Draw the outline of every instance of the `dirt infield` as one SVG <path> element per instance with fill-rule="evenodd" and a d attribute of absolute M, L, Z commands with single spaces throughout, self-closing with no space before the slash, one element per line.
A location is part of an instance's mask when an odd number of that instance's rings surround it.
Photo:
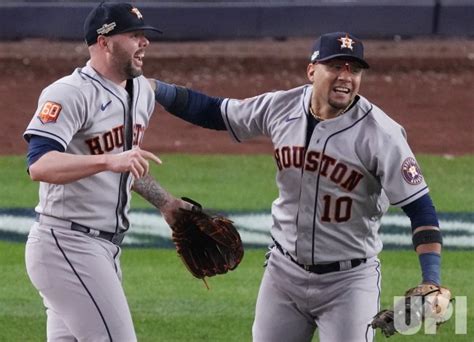
<path fill-rule="evenodd" d="M 366 46 L 366 56 L 372 67 L 363 77 L 361 93 L 383 109 L 406 128 L 409 140 L 416 153 L 459 154 L 474 154 L 474 40 L 412 40 L 408 41 L 367 41 Z M 145 75 L 197 89 L 213 95 L 242 98 L 277 89 L 286 89 L 306 83 L 305 71 L 312 41 L 306 38 L 284 41 L 269 40 L 253 41 L 176 43 L 154 42 L 150 48 L 145 59 Z M 84 44 L 77 42 L 49 42 L 38 40 L 0 43 L 0 70 L 2 77 L 0 84 L 0 107 L 4 133 L 0 137 L 0 154 L 23 154 L 26 149 L 26 143 L 22 141 L 21 135 L 36 108 L 38 97 L 42 89 L 57 78 L 71 73 L 75 67 L 83 65 L 87 59 L 87 50 Z M 253 153 L 270 152 L 272 148 L 266 139 L 260 138 L 245 144 L 234 143 L 225 132 L 216 132 L 195 127 L 165 113 L 161 108 L 157 108 L 145 138 L 145 147 L 155 152 L 210 153 Z"/>

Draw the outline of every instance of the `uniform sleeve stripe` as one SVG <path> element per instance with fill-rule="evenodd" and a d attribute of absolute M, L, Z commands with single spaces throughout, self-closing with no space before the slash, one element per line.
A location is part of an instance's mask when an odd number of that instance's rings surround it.
<path fill-rule="evenodd" d="M 228 127 L 232 135 L 236 141 L 240 143 L 241 142 L 239 138 L 237 136 L 232 128 L 231 124 L 228 117 L 228 106 L 230 99 L 226 99 L 225 107 L 224 109 L 224 113 L 227 124 Z"/>
<path fill-rule="evenodd" d="M 395 203 L 391 203 L 391 205 L 397 205 L 406 201 L 415 196 L 421 192 L 426 190 L 428 187 L 429 186 L 425 186 L 425 187 L 415 193 L 404 199 Z"/>
<path fill-rule="evenodd" d="M 24 134 L 24 136 L 29 135 L 37 135 L 51 138 L 57 141 L 62 145 L 63 145 L 64 149 L 67 149 L 67 142 L 61 137 L 55 134 L 50 132 L 32 128 L 29 128 Z"/>

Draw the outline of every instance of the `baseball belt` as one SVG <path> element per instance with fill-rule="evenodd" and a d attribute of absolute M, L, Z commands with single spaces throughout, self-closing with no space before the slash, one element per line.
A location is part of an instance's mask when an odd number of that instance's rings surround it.
<path fill-rule="evenodd" d="M 80 232 L 88 235 L 93 237 L 97 237 L 111 242 L 119 246 L 124 239 L 125 233 L 115 233 L 102 231 L 92 228 L 81 225 L 70 221 L 57 218 L 50 216 L 39 214 L 37 212 L 35 221 L 39 223 L 67 229 Z"/>
<path fill-rule="evenodd" d="M 345 261 L 341 261 L 329 263 L 308 265 L 304 265 L 297 262 L 276 240 L 272 238 L 276 247 L 282 254 L 288 258 L 294 263 L 303 269 L 311 273 L 323 274 L 340 271 L 348 270 L 358 266 L 367 261 L 367 258 L 359 259 L 353 259 Z"/>

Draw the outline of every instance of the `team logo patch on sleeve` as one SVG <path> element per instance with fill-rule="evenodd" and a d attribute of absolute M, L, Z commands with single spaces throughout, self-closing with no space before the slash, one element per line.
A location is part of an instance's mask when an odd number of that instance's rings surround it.
<path fill-rule="evenodd" d="M 423 178 L 420 167 L 418 165 L 415 159 L 411 157 L 407 157 L 409 158 L 405 159 L 402 165 L 401 171 L 402 175 L 406 182 L 412 185 L 416 185 L 420 184 L 423 180 Z"/>
<path fill-rule="evenodd" d="M 43 106 L 40 112 L 39 111 L 38 117 L 43 124 L 54 122 L 56 122 L 60 113 L 63 107 L 59 104 L 54 102 L 48 101 Z"/>

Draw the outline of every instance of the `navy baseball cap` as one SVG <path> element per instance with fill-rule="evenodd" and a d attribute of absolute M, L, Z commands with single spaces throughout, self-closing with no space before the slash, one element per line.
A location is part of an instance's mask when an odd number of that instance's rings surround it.
<path fill-rule="evenodd" d="M 140 12 L 137 8 L 130 4 L 126 3 L 106 3 L 102 2 L 89 13 L 84 23 L 84 34 L 86 42 L 88 46 L 95 44 L 99 35 L 109 36 L 117 34 L 140 30 L 150 30 L 162 33 L 160 30 L 154 27 L 146 25 Z"/>
<path fill-rule="evenodd" d="M 310 59 L 311 63 L 321 62 L 336 58 L 340 58 L 352 60 L 359 62 L 364 68 L 369 68 L 369 64 L 364 59 L 364 49 L 362 41 L 350 34 L 345 32 L 334 32 L 321 35 L 315 42 L 313 46 L 311 58 Z"/>

